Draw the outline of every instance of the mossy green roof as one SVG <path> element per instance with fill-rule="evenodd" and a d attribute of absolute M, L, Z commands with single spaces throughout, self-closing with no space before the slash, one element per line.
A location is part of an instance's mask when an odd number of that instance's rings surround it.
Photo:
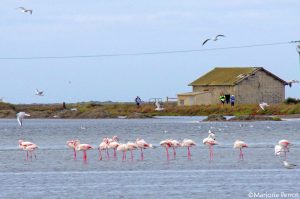
<path fill-rule="evenodd" d="M 286 82 L 268 71 L 261 67 L 227 67 L 225 68 L 217 67 L 207 73 L 196 80 L 189 84 L 189 86 L 207 86 L 212 85 L 210 86 L 223 85 L 221 86 L 230 85 L 234 85 L 236 84 L 245 78 L 249 76 L 259 70 L 262 70 L 284 83 L 286 83 Z"/>

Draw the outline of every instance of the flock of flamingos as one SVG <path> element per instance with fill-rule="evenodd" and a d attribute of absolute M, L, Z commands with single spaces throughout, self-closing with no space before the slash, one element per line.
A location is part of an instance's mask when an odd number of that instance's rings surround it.
<path fill-rule="evenodd" d="M 131 156 L 131 160 L 134 160 L 133 154 L 133 150 L 140 150 L 140 159 L 144 160 L 143 150 L 149 148 L 154 148 L 153 145 L 148 143 L 143 139 L 138 138 L 135 142 L 119 143 L 119 139 L 116 135 L 111 138 L 105 137 L 98 147 L 99 155 L 99 160 L 103 160 L 102 152 L 104 151 L 106 154 L 106 158 L 110 160 L 109 149 L 114 149 L 113 157 L 116 158 L 117 156 L 117 151 L 121 151 L 123 153 L 122 160 L 125 161 L 126 159 L 126 152 L 130 150 Z M 186 147 L 188 151 L 188 160 L 191 156 L 190 148 L 197 144 L 191 139 L 185 139 L 181 142 L 173 139 L 167 139 L 160 142 L 160 145 L 166 149 L 166 155 L 168 161 L 170 159 L 169 148 L 173 148 L 173 157 L 176 158 L 176 148 L 181 147 Z M 79 140 L 74 139 L 66 142 L 67 146 L 74 150 L 74 160 L 76 160 L 76 151 L 83 151 L 83 160 L 86 164 L 87 158 L 87 150 L 95 149 L 89 144 L 81 144 Z M 284 155 L 284 159 L 283 163 L 286 168 L 292 168 L 297 165 L 290 164 L 286 161 L 287 157 L 286 155 L 289 150 L 289 146 L 292 144 L 287 140 L 280 140 L 275 147 L 275 155 L 278 156 Z M 33 155 L 37 158 L 34 152 L 38 147 L 37 145 L 29 141 L 19 140 L 19 148 L 27 152 L 26 160 L 30 157 L 31 160 Z M 209 130 L 207 138 L 203 139 L 203 143 L 209 147 L 209 154 L 210 160 L 213 160 L 213 146 L 218 144 L 215 133 Z M 239 149 L 239 159 L 242 160 L 244 159 L 243 148 L 248 147 L 248 146 L 245 142 L 240 140 L 236 140 L 233 145 L 233 148 Z"/>

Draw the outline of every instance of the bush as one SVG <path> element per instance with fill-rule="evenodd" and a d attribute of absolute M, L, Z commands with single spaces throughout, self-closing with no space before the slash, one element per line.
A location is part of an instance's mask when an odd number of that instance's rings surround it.
<path fill-rule="evenodd" d="M 286 104 L 295 104 L 300 103 L 300 99 L 290 98 L 291 97 L 287 98 L 284 102 Z"/>

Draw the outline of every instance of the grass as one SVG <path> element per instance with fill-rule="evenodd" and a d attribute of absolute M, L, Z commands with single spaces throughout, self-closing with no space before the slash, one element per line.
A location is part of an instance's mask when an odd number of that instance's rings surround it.
<path fill-rule="evenodd" d="M 178 106 L 174 103 L 162 105 L 165 109 L 159 112 L 155 111 L 155 106 L 152 104 L 143 104 L 141 107 L 137 108 L 135 104 L 126 103 L 104 104 L 83 103 L 77 104 L 66 104 L 67 109 L 63 109 L 62 104 L 44 104 L 40 105 L 36 104 L 24 105 L 17 105 L 5 103 L 0 103 L 0 117 L 5 118 L 15 117 L 15 113 L 22 111 L 28 112 L 35 118 L 51 118 L 55 115 L 58 115 L 62 118 L 114 118 L 120 116 L 130 116 L 137 113 L 147 116 L 205 116 L 215 114 L 238 116 L 247 115 L 283 115 L 300 114 L 300 104 L 283 104 L 285 103 L 270 106 L 264 111 L 259 108 L 258 105 L 249 104 L 243 105 L 237 105 L 232 108 L 230 105 L 207 105 L 185 106 Z M 71 108 L 77 108 L 78 111 L 70 111 Z"/>

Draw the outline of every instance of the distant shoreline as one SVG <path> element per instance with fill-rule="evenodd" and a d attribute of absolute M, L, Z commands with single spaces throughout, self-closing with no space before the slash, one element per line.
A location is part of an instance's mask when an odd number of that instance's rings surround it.
<path fill-rule="evenodd" d="M 164 110 L 160 111 L 155 111 L 155 107 L 152 103 L 144 104 L 138 108 L 134 103 L 90 103 L 66 104 L 64 108 L 62 104 L 16 104 L 0 103 L 0 118 L 15 118 L 18 112 L 23 111 L 30 114 L 32 118 L 49 118 L 57 119 L 55 118 L 68 119 L 86 119 L 109 118 L 151 118 L 154 116 L 206 116 L 216 114 L 230 116 L 256 115 L 275 116 L 285 119 L 294 118 L 300 118 L 300 104 L 280 104 L 272 105 L 264 111 L 259 108 L 258 105 L 237 105 L 233 108 L 229 105 L 222 106 L 218 104 L 218 105 L 183 106 L 179 106 L 175 103 L 164 104 L 163 106 Z"/>

